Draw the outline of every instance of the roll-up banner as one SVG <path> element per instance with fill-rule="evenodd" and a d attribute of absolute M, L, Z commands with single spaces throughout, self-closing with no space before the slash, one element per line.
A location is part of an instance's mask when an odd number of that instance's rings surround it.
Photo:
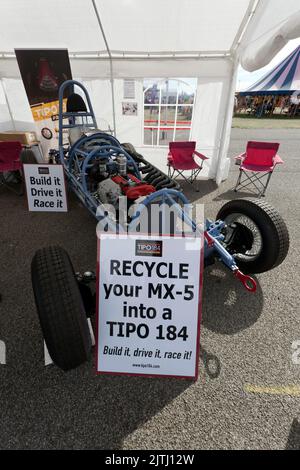
<path fill-rule="evenodd" d="M 15 53 L 23 82 L 36 126 L 38 140 L 40 141 L 45 159 L 48 157 L 48 152 L 50 148 L 58 148 L 58 114 L 59 110 L 58 93 L 60 85 L 66 80 L 72 79 L 72 75 L 70 65 L 68 53 L 68 49 L 15 49 Z M 64 107 L 66 104 L 67 94 L 64 98 Z"/>

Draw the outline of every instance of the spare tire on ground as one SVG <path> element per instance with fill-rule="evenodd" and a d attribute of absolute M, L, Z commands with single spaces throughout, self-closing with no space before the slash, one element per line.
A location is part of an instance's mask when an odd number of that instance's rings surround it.
<path fill-rule="evenodd" d="M 268 271 L 280 265 L 287 256 L 289 248 L 289 235 L 288 230 L 284 221 L 280 214 L 270 205 L 264 201 L 252 199 L 236 199 L 228 202 L 220 209 L 215 220 L 222 220 L 226 223 L 224 244 L 226 248 L 235 258 L 238 267 L 246 273 L 260 273 Z"/>

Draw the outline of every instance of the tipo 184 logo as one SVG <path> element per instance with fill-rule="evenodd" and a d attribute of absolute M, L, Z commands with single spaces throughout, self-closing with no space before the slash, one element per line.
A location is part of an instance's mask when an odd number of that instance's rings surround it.
<path fill-rule="evenodd" d="M 149 256 L 162 257 L 162 243 L 164 243 L 160 240 L 156 241 L 154 240 L 136 240 L 135 251 L 136 256 Z"/>

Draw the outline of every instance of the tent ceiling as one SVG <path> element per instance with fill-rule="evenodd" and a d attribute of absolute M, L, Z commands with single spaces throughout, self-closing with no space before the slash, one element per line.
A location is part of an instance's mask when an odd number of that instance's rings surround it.
<path fill-rule="evenodd" d="M 255 70 L 268 63 L 283 46 L 291 39 L 299 36 L 300 32 L 299 26 L 300 14 L 299 0 L 150 0 L 80 0 L 0 0 L 0 77 L 19 76 L 14 54 L 14 48 L 68 48 L 71 60 L 76 59 L 75 69 L 79 70 L 79 65 L 91 59 L 96 59 L 100 64 L 90 64 L 88 74 L 85 65 L 80 69 L 79 76 L 90 76 L 96 73 L 100 76 L 115 76 L 140 77 L 151 61 L 151 76 L 160 74 L 162 70 L 159 60 L 165 63 L 165 69 L 169 69 L 171 62 L 176 76 L 198 76 L 203 73 L 202 59 L 212 59 L 220 63 L 224 60 L 238 58 L 246 70 Z M 192 67 L 185 67 L 183 61 L 200 60 L 200 65 L 194 62 Z M 98 23 L 94 3 L 98 12 L 101 25 Z M 106 63 L 109 57 L 114 58 L 113 63 Z M 108 52 L 104 38 L 107 38 Z M 105 35 L 102 35 L 101 24 Z"/>
<path fill-rule="evenodd" d="M 250 0 L 151 0 L 95 0 L 109 47 L 111 51 L 144 53 L 167 52 L 221 52 L 230 50 L 239 31 L 244 18 L 248 16 L 248 9 L 254 2 Z M 66 47 L 72 52 L 97 52 L 106 50 L 93 7 L 92 0 L 53 0 L 46 2 L 39 0 L 0 0 L 0 46 L 2 52 L 13 52 L 14 48 L 52 47 L 50 48 Z"/>
<path fill-rule="evenodd" d="M 52 0 L 48 1 L 36 0 L 1 0 L 0 5 L 0 46 L 2 51 L 13 52 L 15 48 L 59 48 L 66 47 L 71 51 L 105 50 L 105 45 L 100 32 L 96 16 L 91 1 L 83 0 Z"/>
<path fill-rule="evenodd" d="M 162 52 L 173 51 L 229 51 L 249 5 L 249 0 L 229 0 L 224 1 L 216 0 L 168 0 L 154 0 L 150 2 L 146 0 L 111 0 L 107 2 L 97 2 L 108 42 L 112 50 Z M 113 16 L 112 11 L 119 12 Z M 227 15 L 229 21 L 224 21 Z M 230 22 L 228 12 L 230 10 Z"/>

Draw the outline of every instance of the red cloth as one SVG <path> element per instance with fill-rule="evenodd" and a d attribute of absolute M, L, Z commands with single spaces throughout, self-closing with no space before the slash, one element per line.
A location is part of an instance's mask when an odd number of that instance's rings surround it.
<path fill-rule="evenodd" d="M 22 164 L 20 160 L 20 156 L 22 148 L 21 144 L 15 140 L 10 142 L 0 142 L 0 172 L 15 171 L 21 170 Z"/>

